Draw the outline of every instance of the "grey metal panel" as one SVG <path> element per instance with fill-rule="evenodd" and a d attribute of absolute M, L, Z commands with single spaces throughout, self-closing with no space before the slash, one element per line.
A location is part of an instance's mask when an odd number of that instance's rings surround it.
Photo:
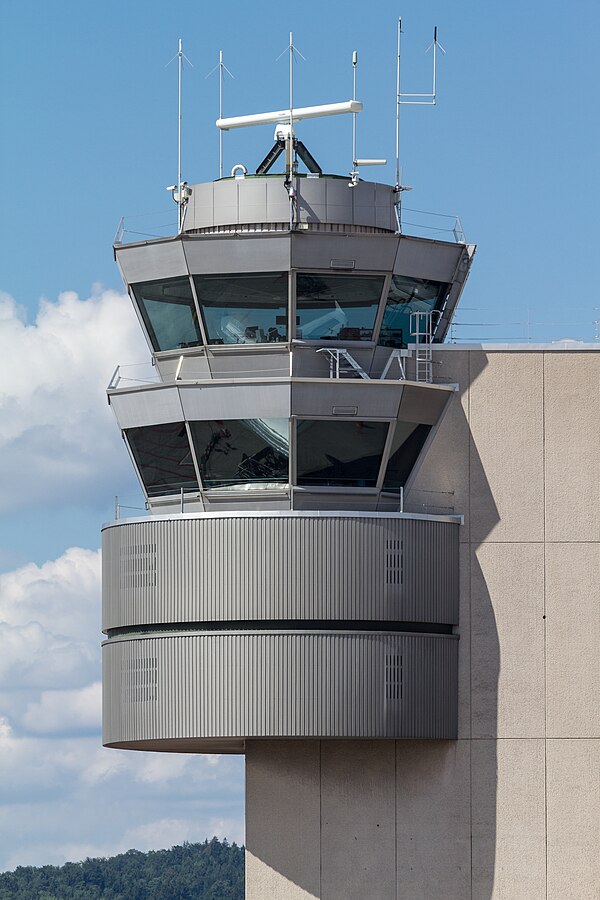
<path fill-rule="evenodd" d="M 257 378 L 266 377 L 289 377 L 290 365 L 290 357 L 288 348 L 279 349 L 271 348 L 267 350 L 254 346 L 251 350 L 246 350 L 242 347 L 238 347 L 234 350 L 214 348 L 208 351 L 212 376 L 216 378 L 235 378 L 241 376 Z"/>
<path fill-rule="evenodd" d="M 283 183 L 283 179 L 275 178 L 267 178 L 267 222 L 280 223 L 289 223 L 289 197 L 286 189 Z"/>
<path fill-rule="evenodd" d="M 294 382 L 292 386 L 292 414 L 298 416 L 331 416 L 334 406 L 357 408 L 357 417 L 374 418 L 397 418 L 403 388 L 402 383 L 332 379 L 322 382 Z"/>
<path fill-rule="evenodd" d="M 390 620 L 453 624 L 457 623 L 457 523 L 383 517 L 362 517 L 350 513 L 346 516 L 277 516 L 184 518 L 124 523 L 103 530 L 103 630 L 139 624 L 259 619 Z"/>
<path fill-rule="evenodd" d="M 177 239 L 171 239 L 164 242 L 155 242 L 144 245 L 123 246 L 116 249 L 116 255 L 125 279 L 128 284 L 187 275 L 188 273 L 181 240 Z"/>
<path fill-rule="evenodd" d="M 301 232 L 292 234 L 291 261 L 292 267 L 311 270 L 320 269 L 329 269 L 332 259 L 340 258 L 355 260 L 355 270 L 392 272 L 399 239 L 394 235 L 359 235 L 355 234 L 345 235 L 333 235 L 325 233 L 305 233 Z"/>
<path fill-rule="evenodd" d="M 190 272 L 196 274 L 262 272 L 276 272 L 288 270 L 290 266 L 290 236 L 285 234 L 277 235 L 240 235 L 234 234 L 222 237 L 206 236 L 187 237 L 184 242 L 184 249 Z"/>
<path fill-rule="evenodd" d="M 289 201 L 283 175 L 264 177 L 250 176 L 245 178 L 225 179 L 207 184 L 193 185 L 185 223 L 186 232 L 195 228 L 214 227 L 247 223 L 285 223 L 289 221 Z M 392 231 L 396 230 L 394 210 L 395 193 L 390 185 L 361 181 L 353 188 L 349 188 L 349 179 L 323 176 L 318 178 L 297 178 L 295 183 L 300 221 L 333 223 L 388 228 Z"/>
<path fill-rule="evenodd" d="M 192 193 L 189 200 L 185 220 L 185 229 L 211 227 L 214 219 L 214 186 L 212 182 L 195 185 L 192 189 Z"/>
<path fill-rule="evenodd" d="M 183 385 L 179 388 L 181 401 L 185 419 L 192 420 L 262 418 L 281 418 L 288 419 L 290 414 L 290 384 L 266 383 L 223 385 L 216 382 L 208 385 Z"/>
<path fill-rule="evenodd" d="M 411 738 L 456 739 L 457 721 L 457 673 L 458 641 L 455 637 L 369 633 L 242 632 L 238 633 L 206 633 L 111 641 L 103 646 L 103 743 L 111 744 L 203 738 L 297 737 Z"/>
<path fill-rule="evenodd" d="M 175 375 L 179 366 L 180 357 L 184 355 L 184 361 L 180 370 L 180 376 L 181 380 L 204 379 L 211 379 L 211 372 L 208 360 L 206 355 L 183 350 L 174 354 L 170 353 L 164 354 L 154 353 L 155 364 L 163 381 L 174 381 Z"/>
<path fill-rule="evenodd" d="M 300 222 L 323 222 L 327 221 L 327 207 L 326 198 L 327 198 L 325 181 L 320 179 L 298 179 L 297 186 L 297 209 Z M 351 218 L 344 221 L 351 222 Z"/>
<path fill-rule="evenodd" d="M 407 621 L 418 621 L 423 612 L 423 599 L 427 598 L 428 614 L 436 621 L 443 621 L 454 624 L 459 623 L 459 528 L 444 530 L 442 522 L 405 520 L 402 531 L 403 587 L 398 617 Z"/>
<path fill-rule="evenodd" d="M 326 211 L 327 221 L 332 223 L 349 224 L 359 224 L 355 221 L 353 205 L 353 189 L 349 188 L 348 183 L 345 179 L 329 179 L 324 182 L 326 186 L 326 202 L 327 206 Z M 374 224 L 370 219 L 366 224 Z M 371 211 L 371 217 L 373 217 L 373 211 Z"/>
<path fill-rule="evenodd" d="M 177 388 L 173 385 L 164 385 L 150 388 L 127 391 L 118 391 L 109 395 L 112 408 L 121 429 L 172 422 L 182 421 L 184 416 Z"/>
<path fill-rule="evenodd" d="M 453 395 L 453 391 L 441 389 L 431 385 L 422 384 L 420 385 L 412 384 L 405 386 L 400 405 L 398 417 L 401 421 L 434 425 L 438 422 L 447 404 Z"/>
<path fill-rule="evenodd" d="M 238 193 L 238 223 L 262 223 L 267 221 L 267 179 L 258 179 L 250 178 L 237 181 Z"/>
<path fill-rule="evenodd" d="M 393 272 L 397 274 L 431 279 L 443 282 L 451 282 L 464 250 L 464 245 L 446 243 L 407 236 L 401 236 Z"/>

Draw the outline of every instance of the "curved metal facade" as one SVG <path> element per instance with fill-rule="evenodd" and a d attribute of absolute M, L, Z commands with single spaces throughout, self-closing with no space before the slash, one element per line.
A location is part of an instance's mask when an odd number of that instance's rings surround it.
<path fill-rule="evenodd" d="M 261 620 L 377 620 L 453 624 L 458 623 L 458 523 L 391 516 L 329 516 L 325 514 L 178 517 L 112 524 L 103 532 L 103 631 L 140 624 Z"/>
<path fill-rule="evenodd" d="M 457 637 L 453 636 L 331 632 L 264 632 L 258 633 L 196 633 L 110 641 L 104 644 L 104 744 L 131 749 L 238 752 L 244 738 L 354 737 L 456 738 Z"/>
<path fill-rule="evenodd" d="M 450 632 L 458 617 L 458 522 L 394 515 L 268 514 L 238 516 L 177 516 L 119 523 L 106 527 L 103 534 L 103 627 L 110 639 L 104 643 L 105 744 L 151 749 L 239 751 L 247 737 L 391 737 L 452 738 L 456 731 L 457 637 Z"/>

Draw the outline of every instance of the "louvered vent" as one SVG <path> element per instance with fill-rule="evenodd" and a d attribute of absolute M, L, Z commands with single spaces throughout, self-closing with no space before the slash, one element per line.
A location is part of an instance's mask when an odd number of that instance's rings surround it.
<path fill-rule="evenodd" d="M 121 689 L 123 702 L 132 703 L 130 702 L 151 701 L 157 699 L 158 666 L 157 657 L 143 657 L 138 659 L 124 660 L 121 667 Z"/>
<path fill-rule="evenodd" d="M 386 654 L 385 661 L 385 698 L 389 701 L 397 701 L 402 700 L 403 688 L 402 655 L 398 654 Z"/>
<path fill-rule="evenodd" d="M 400 539 L 390 539 L 386 541 L 386 585 L 402 585 L 403 581 L 403 541 Z"/>
<path fill-rule="evenodd" d="M 156 543 L 147 543 L 122 547 L 120 551 L 120 588 L 146 588 L 156 586 Z"/>

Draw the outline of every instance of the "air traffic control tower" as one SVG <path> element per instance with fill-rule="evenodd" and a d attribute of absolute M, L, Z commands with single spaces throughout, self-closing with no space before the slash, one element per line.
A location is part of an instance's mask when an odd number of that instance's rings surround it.
<path fill-rule="evenodd" d="M 334 741 L 358 748 L 355 778 L 361 781 L 360 744 L 405 739 L 451 740 L 457 737 L 458 563 L 460 516 L 406 511 L 404 500 L 457 387 L 433 377 L 432 347 L 445 339 L 475 251 L 462 240 L 439 241 L 400 234 L 397 213 L 399 192 L 389 185 L 323 173 L 312 156 L 288 130 L 252 176 L 240 165 L 229 178 L 180 188 L 181 226 L 177 236 L 115 245 L 115 253 L 160 380 L 135 386 L 114 378 L 107 394 L 147 500 L 148 517 L 112 521 L 103 530 L 103 629 L 104 745 L 114 748 L 197 753 L 247 753 L 249 772 L 297 766 L 301 780 L 303 749 Z M 292 897 L 291 887 L 265 887 L 264 877 L 248 866 L 248 897 Z M 279 152 L 287 154 L 284 174 L 269 172 Z M 270 822 L 277 831 L 277 797 L 271 797 Z M 253 800 L 248 795 L 247 826 L 253 828 Z M 298 156 L 310 170 L 299 173 Z"/>

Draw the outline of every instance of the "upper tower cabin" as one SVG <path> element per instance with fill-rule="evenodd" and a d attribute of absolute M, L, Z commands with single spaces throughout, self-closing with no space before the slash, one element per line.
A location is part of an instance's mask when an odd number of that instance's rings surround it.
<path fill-rule="evenodd" d="M 443 341 L 469 271 L 475 248 L 460 241 L 448 242 L 401 234 L 397 209 L 400 192 L 392 186 L 324 173 L 285 123 L 276 132 L 275 145 L 252 176 L 239 165 L 228 178 L 180 188 L 180 229 L 173 237 L 115 245 L 115 254 L 161 382 L 124 387 L 116 377 L 107 392 L 147 499 L 149 518 L 113 522 L 104 529 L 104 741 L 111 746 L 142 749 L 243 752 L 246 739 L 261 737 L 453 737 L 456 732 L 456 697 L 459 517 L 405 513 L 402 499 L 456 388 L 432 378 L 431 343 Z M 275 175 L 269 170 L 281 152 L 286 171 Z"/>

